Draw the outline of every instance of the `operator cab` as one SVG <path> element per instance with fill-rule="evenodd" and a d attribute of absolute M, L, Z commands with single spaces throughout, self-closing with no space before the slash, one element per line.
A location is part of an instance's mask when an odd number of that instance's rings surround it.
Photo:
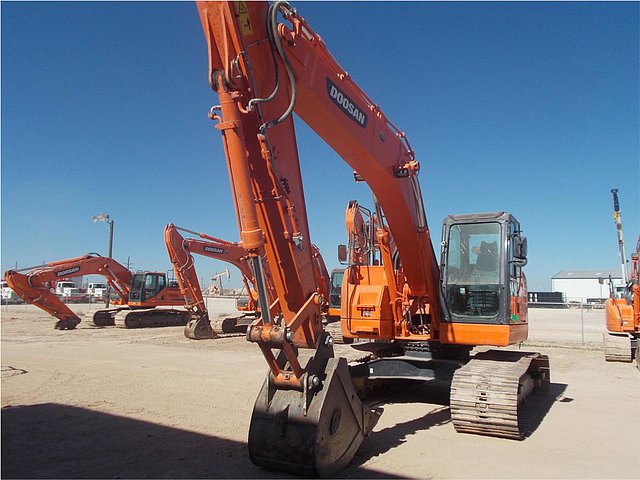
<path fill-rule="evenodd" d="M 164 273 L 152 272 L 139 272 L 134 274 L 131 285 L 131 288 L 129 296 L 129 301 L 139 302 L 143 302 L 158 295 L 166 286 L 166 278 Z"/>
<path fill-rule="evenodd" d="M 508 324 L 521 320 L 526 322 L 526 305 L 523 299 L 527 297 L 522 268 L 526 263 L 526 238 L 522 237 L 519 222 L 510 213 L 498 212 L 466 215 L 450 215 L 443 221 L 443 230 L 441 264 L 441 291 L 447 311 L 444 313 L 444 321 L 459 323 Z"/>

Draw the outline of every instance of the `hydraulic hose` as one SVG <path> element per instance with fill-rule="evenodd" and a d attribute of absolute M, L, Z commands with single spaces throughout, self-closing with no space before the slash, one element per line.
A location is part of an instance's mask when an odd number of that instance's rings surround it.
<path fill-rule="evenodd" d="M 289 105 L 283 114 L 277 119 L 264 124 L 259 128 L 262 134 L 266 129 L 274 127 L 285 120 L 293 111 L 297 97 L 297 91 L 296 84 L 292 69 L 282 45 L 282 41 L 277 31 L 278 26 L 277 21 L 277 15 L 279 7 L 285 7 L 291 11 L 291 5 L 285 0 L 280 0 L 274 4 L 269 16 L 271 34 L 270 38 L 275 44 L 287 72 L 291 87 L 291 97 Z M 279 89 L 279 82 L 275 87 Z"/>

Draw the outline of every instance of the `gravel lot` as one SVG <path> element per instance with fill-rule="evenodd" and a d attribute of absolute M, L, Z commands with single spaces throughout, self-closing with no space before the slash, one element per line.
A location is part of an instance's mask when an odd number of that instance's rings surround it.
<path fill-rule="evenodd" d="M 54 320 L 32 306 L 0 306 L 2 342 L 2 478 L 290 478 L 285 474 L 268 471 L 252 465 L 245 449 L 252 405 L 267 371 L 258 348 L 239 335 L 198 342 L 185 339 L 181 327 L 134 330 L 94 327 L 87 317 L 74 332 L 53 331 Z M 640 457 L 636 454 L 640 440 L 640 372 L 630 364 L 606 364 L 599 349 L 604 321 L 604 311 L 531 309 L 530 341 L 522 349 L 539 351 L 551 357 L 552 385 L 548 412 L 537 429 L 522 442 L 455 433 L 450 420 L 446 384 L 398 384 L 381 398 L 385 412 L 372 434 L 364 442 L 350 467 L 340 474 L 340 478 L 640 478 Z M 213 314 L 233 311 L 233 300 L 215 299 L 208 305 Z M 84 312 L 97 307 L 79 304 L 72 309 Z M 346 355 L 351 347 L 341 346 L 339 351 Z"/>

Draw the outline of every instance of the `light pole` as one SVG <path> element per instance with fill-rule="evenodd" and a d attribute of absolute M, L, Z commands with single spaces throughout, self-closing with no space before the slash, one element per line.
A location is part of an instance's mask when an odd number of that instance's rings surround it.
<path fill-rule="evenodd" d="M 101 213 L 93 216 L 92 219 L 93 223 L 100 222 L 109 223 L 109 239 L 108 256 L 111 260 L 112 258 L 113 230 L 114 228 L 114 220 L 110 218 L 108 214 Z M 109 308 L 110 302 L 110 297 L 111 291 L 110 286 L 107 286 L 106 308 Z"/>

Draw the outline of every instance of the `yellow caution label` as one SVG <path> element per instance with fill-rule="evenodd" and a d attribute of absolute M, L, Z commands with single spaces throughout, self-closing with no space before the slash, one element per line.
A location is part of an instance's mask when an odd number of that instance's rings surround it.
<path fill-rule="evenodd" d="M 238 22 L 243 36 L 248 36 L 253 34 L 253 30 L 246 1 L 236 1 L 235 6 L 236 12 L 238 16 Z"/>

